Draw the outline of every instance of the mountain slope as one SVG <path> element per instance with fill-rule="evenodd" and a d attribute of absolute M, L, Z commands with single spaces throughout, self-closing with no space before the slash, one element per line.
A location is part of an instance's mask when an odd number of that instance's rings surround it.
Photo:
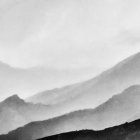
<path fill-rule="evenodd" d="M 66 133 L 61 134 L 53 136 L 40 139 L 41 140 L 59 140 L 57 139 L 62 140 L 139 140 L 140 138 L 140 120 L 135 121 L 130 123 L 127 123 L 122 125 L 111 128 L 106 129 L 101 131 L 94 131 L 88 130 L 78 131 Z"/>
<path fill-rule="evenodd" d="M 86 79 L 86 77 L 90 77 L 90 74 L 86 74 L 86 76 L 85 76 L 85 70 L 83 73 L 79 74 L 77 74 L 79 70 L 73 73 L 77 76 L 71 76 L 74 74 L 70 72 L 72 71 L 62 70 L 58 70 L 54 68 L 44 67 L 39 67 L 25 68 L 27 69 L 22 68 L 12 67 L 7 64 L 0 62 L 0 101 L 1 101 L 10 96 L 11 96 L 11 93 L 19 94 L 22 98 L 28 97 L 28 96 L 39 92 L 44 90 L 52 88 L 56 86 L 61 86 L 67 83 L 75 81 L 79 81 L 80 77 L 82 79 Z"/>
<path fill-rule="evenodd" d="M 121 92 L 125 89 L 132 85 L 139 84 L 140 84 L 140 53 L 138 53 L 134 55 L 121 62 L 112 68 L 104 72 L 100 75 L 88 81 L 72 85 L 62 88 L 43 92 L 29 98 L 27 100 L 35 103 L 52 104 L 61 104 L 67 106 L 67 109 L 74 110 L 86 108 L 93 108 L 99 105 L 107 100 L 112 96 L 117 93 Z"/>
<path fill-rule="evenodd" d="M 121 94 L 116 95 L 114 96 L 106 102 L 95 109 L 90 109 L 73 112 L 56 118 L 44 121 L 36 122 L 31 123 L 10 133 L 6 136 L 4 137 L 8 137 L 8 140 L 32 140 L 43 137 L 61 133 L 66 132 L 85 129 L 95 129 L 93 130 L 102 129 L 124 123 L 133 116 L 136 112 L 140 111 L 140 86 L 136 85 L 127 89 Z"/>
<path fill-rule="evenodd" d="M 26 96 L 30 93 L 31 94 L 32 92 L 32 94 L 43 90 L 46 89 L 47 81 L 48 83 L 48 78 L 50 78 L 49 74 L 51 75 L 49 70 L 41 68 L 34 68 L 24 69 L 16 68 L 12 67 L 7 64 L 0 62 L 0 89 L 1 95 L 0 100 L 4 100 L 2 99 L 6 98 L 11 95 L 11 92 L 18 93 L 23 96 L 23 95 Z M 54 73 L 53 71 L 52 74 Z"/>
<path fill-rule="evenodd" d="M 61 110 L 59 113 L 55 107 L 53 107 L 45 105 L 37 104 L 27 103 L 23 100 L 18 97 L 17 95 L 13 95 L 2 102 L 0 104 L 0 134 L 7 133 L 7 132 L 15 129 L 28 123 L 33 121 L 44 120 L 54 117 L 61 113 Z"/>

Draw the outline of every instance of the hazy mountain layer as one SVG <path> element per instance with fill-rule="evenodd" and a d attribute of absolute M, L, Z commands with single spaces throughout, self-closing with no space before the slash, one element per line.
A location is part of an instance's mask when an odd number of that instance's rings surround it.
<path fill-rule="evenodd" d="M 31 123 L 10 133 L 6 136 L 10 140 L 32 140 L 43 137 L 61 133 L 66 132 L 85 129 L 94 129 L 92 130 L 102 129 L 124 123 L 135 115 L 136 112 L 140 112 L 140 86 L 136 85 L 131 87 L 127 89 L 122 93 L 115 96 L 114 96 L 106 102 L 95 109 L 91 109 L 78 111 L 74 112 L 52 119 L 44 121 L 36 122 Z"/>
<path fill-rule="evenodd" d="M 1 92 L 0 100 L 2 100 L 5 98 L 6 98 L 12 94 L 10 93 L 14 93 L 19 94 L 24 97 L 24 96 L 26 97 L 29 95 L 34 93 L 39 92 L 47 88 L 48 81 L 49 81 L 53 80 L 54 81 L 52 77 L 51 75 L 53 75 L 58 71 L 56 71 L 52 69 L 39 68 L 35 67 L 36 68 L 23 69 L 11 67 L 8 65 L 4 63 L 0 62 L 0 94 Z M 55 78 L 58 76 L 57 74 Z M 59 71 L 58 73 L 60 74 Z M 49 79 L 51 80 L 48 80 Z"/>
<path fill-rule="evenodd" d="M 140 84 L 140 53 L 137 54 L 132 56 L 123 61 L 112 68 L 104 72 L 100 75 L 88 81 L 87 81 L 73 85 L 68 86 L 63 88 L 47 91 L 38 94 L 27 99 L 27 101 L 30 101 L 35 103 L 52 104 L 61 104 L 65 104 L 66 111 L 67 110 L 76 110 L 86 108 L 93 108 L 99 105 L 107 100 L 112 96 L 117 93 L 121 92 L 125 89 L 132 85 L 139 84 Z"/>
<path fill-rule="evenodd" d="M 52 106 L 43 105 L 39 104 L 35 104 L 23 102 L 25 101 L 21 99 L 16 95 L 14 95 L 1 102 L 0 105 L 0 134 L 7 133 L 7 132 L 15 129 L 28 123 L 33 121 L 44 120 L 57 116 L 59 113 L 61 116 L 61 111 L 56 108 Z"/>
<path fill-rule="evenodd" d="M 90 74 L 85 74 L 85 71 L 80 73 L 81 74 L 77 74 L 79 70 L 77 70 L 74 72 L 72 73 L 70 70 L 58 70 L 54 68 L 39 67 L 35 67 L 24 69 L 22 68 L 12 67 L 7 64 L 0 62 L 0 94 L 1 92 L 0 101 L 1 101 L 6 98 L 12 95 L 11 94 L 11 93 L 18 94 L 23 98 L 30 96 L 41 91 L 55 87 L 59 87 L 68 83 L 71 83 L 75 81 L 80 81 L 80 79 L 88 79 L 85 77 L 90 77 Z M 75 76 L 71 76 L 74 74 L 73 73 L 76 75 Z"/>
<path fill-rule="evenodd" d="M 140 120 L 138 120 L 131 123 L 128 123 L 118 126 L 101 131 L 94 131 L 88 130 L 78 131 L 66 133 L 61 134 L 53 136 L 40 139 L 41 140 L 59 140 L 57 139 L 62 140 L 139 140 L 140 138 Z"/>

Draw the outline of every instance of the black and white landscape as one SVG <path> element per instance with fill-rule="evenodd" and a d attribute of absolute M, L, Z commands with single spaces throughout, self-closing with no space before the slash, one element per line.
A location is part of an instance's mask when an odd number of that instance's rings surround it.
<path fill-rule="evenodd" d="M 140 17 L 140 1 L 136 0 L 79 0 L 1 0 L 0 3 L 0 140 L 93 140 L 140 140 Z"/>
<path fill-rule="evenodd" d="M 122 124 L 122 125 L 110 128 L 100 131 L 87 130 L 71 132 L 67 133 L 60 134 L 58 135 L 52 136 L 45 138 L 39 139 L 42 140 L 59 140 L 57 139 L 66 140 L 80 140 L 78 139 L 83 140 L 87 139 L 90 140 L 106 140 L 110 139 L 115 140 L 133 140 L 131 139 L 138 140 L 140 136 L 139 132 L 140 134 L 140 120 L 138 120 L 133 122 L 132 122 L 128 124 L 129 123 Z"/>

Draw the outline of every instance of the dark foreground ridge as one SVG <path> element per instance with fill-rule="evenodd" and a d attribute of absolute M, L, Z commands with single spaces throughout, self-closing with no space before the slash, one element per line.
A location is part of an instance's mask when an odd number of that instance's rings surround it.
<path fill-rule="evenodd" d="M 40 139 L 38 140 L 140 140 L 140 120 L 135 121 L 130 123 L 127 123 L 122 125 L 110 128 L 101 131 L 97 131 L 87 130 L 77 131 L 66 133 L 56 135 Z"/>

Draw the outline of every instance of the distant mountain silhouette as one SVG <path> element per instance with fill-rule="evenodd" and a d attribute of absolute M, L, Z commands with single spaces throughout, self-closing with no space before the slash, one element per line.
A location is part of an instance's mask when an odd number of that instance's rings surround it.
<path fill-rule="evenodd" d="M 6 98 L 10 96 L 11 96 L 12 93 L 17 93 L 21 95 L 22 97 L 26 96 L 26 97 L 32 94 L 34 94 L 47 89 L 48 88 L 50 88 L 52 84 L 51 85 L 52 81 L 54 85 L 58 85 L 66 80 L 62 79 L 62 80 L 60 79 L 58 84 L 57 79 L 64 77 L 66 71 L 60 71 L 56 69 L 46 68 L 42 67 L 38 67 L 26 68 L 27 69 L 22 68 L 12 67 L 9 65 L 0 61 L 0 92 L 1 94 L 0 99 L 1 101 Z"/>
<path fill-rule="evenodd" d="M 38 140 L 139 140 L 140 138 L 140 120 L 135 121 L 130 123 L 127 123 L 122 125 L 111 128 L 110 128 L 100 131 L 85 130 L 72 132 L 60 134 L 53 136 L 48 137 L 40 139 Z M 7 139 L 2 139 L 5 140 Z"/>
<path fill-rule="evenodd" d="M 56 108 L 51 106 L 43 105 L 39 104 L 27 103 L 23 100 L 18 97 L 17 95 L 12 95 L 14 96 L 9 97 L 2 102 L 0 102 L 0 134 L 7 133 L 12 130 L 13 130 L 30 122 L 34 121 L 45 120 L 56 116 L 60 113 L 58 113 Z"/>
<path fill-rule="evenodd" d="M 16 95 L 13 95 L 5 99 L 2 103 L 3 105 L 7 105 L 11 106 L 16 105 L 14 106 L 19 105 L 24 105 L 25 103 L 23 99 L 19 98 L 19 96 L 15 94 Z"/>
<path fill-rule="evenodd" d="M 80 83 L 79 83 L 62 88 L 43 92 L 33 96 L 27 99 L 27 101 L 30 101 L 36 103 L 50 104 L 52 105 L 57 104 L 62 105 L 63 111 L 68 110 L 72 111 L 80 109 L 89 108 L 93 108 L 101 104 L 107 100 L 114 95 L 121 92 L 125 89 L 132 85 L 139 84 L 140 84 L 140 53 L 138 53 L 126 59 L 110 69 L 104 72 L 98 76 L 90 80 Z M 65 104 L 65 108 L 63 108 L 64 107 L 64 103 Z"/>
<path fill-rule="evenodd" d="M 33 140 L 39 138 L 48 136 L 65 132 L 73 131 L 77 130 L 88 129 L 97 130 L 106 128 L 122 124 L 126 122 L 135 115 L 135 113 L 140 111 L 140 87 L 139 85 L 135 85 L 130 87 L 120 94 L 116 95 L 111 98 L 106 102 L 98 107 L 94 109 L 90 109 L 73 112 L 65 115 L 44 121 L 33 122 L 20 128 L 16 130 L 11 132 L 7 135 L 4 137 L 8 137 L 8 140 Z"/>

